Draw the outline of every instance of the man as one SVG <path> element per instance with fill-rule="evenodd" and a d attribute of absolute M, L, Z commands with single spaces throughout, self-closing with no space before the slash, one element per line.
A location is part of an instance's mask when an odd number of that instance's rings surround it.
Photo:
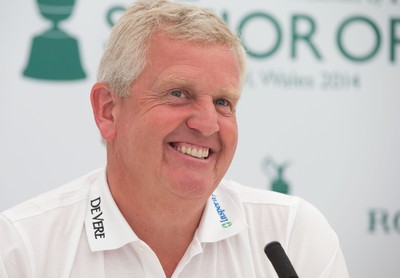
<path fill-rule="evenodd" d="M 235 112 L 245 74 L 245 56 L 239 40 L 218 17 L 203 9 L 158 0 L 154 1 L 138 1 L 129 8 L 113 29 L 99 69 L 98 82 L 92 87 L 91 98 L 95 121 L 106 144 L 107 152 L 107 166 L 60 188 L 4 212 L 0 217 L 1 247 L 0 277 L 276 277 L 274 268 L 263 253 L 264 245 L 272 241 L 278 241 L 284 246 L 300 277 L 347 277 L 347 271 L 336 235 L 318 211 L 301 199 L 241 186 L 223 179 L 233 157 L 237 143 L 237 129 Z"/>

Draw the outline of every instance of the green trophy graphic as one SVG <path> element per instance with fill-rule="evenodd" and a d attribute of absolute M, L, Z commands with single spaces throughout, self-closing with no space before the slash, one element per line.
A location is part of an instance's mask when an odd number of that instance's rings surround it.
<path fill-rule="evenodd" d="M 267 170 L 273 169 L 276 173 L 276 177 L 272 180 L 271 185 L 272 192 L 273 191 L 278 192 L 286 194 L 289 194 L 290 188 L 288 183 L 284 178 L 284 172 L 288 166 L 288 162 L 281 165 L 277 164 L 272 158 L 267 158 L 264 160 L 262 165 L 268 176 L 271 172 Z"/>
<path fill-rule="evenodd" d="M 52 21 L 52 27 L 44 33 L 34 37 L 31 48 L 28 64 L 22 75 L 38 79 L 53 80 L 75 80 L 85 78 L 86 76 L 81 64 L 79 53 L 78 43 L 76 39 L 70 36 L 65 32 L 59 28 L 60 21 L 64 20 L 71 15 L 76 0 L 37 0 L 37 2 L 41 15 L 47 19 Z"/>

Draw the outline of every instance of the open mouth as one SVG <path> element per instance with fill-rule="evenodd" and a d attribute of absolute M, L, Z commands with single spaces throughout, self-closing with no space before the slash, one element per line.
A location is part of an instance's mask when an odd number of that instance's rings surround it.
<path fill-rule="evenodd" d="M 171 145 L 174 149 L 183 154 L 199 159 L 207 159 L 211 153 L 211 152 L 210 148 L 201 147 L 187 144 L 179 143 L 172 143 Z"/>

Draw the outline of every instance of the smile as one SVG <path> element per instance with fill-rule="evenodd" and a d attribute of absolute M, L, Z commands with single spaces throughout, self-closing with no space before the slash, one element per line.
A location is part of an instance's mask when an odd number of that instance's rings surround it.
<path fill-rule="evenodd" d="M 200 159 L 206 159 L 209 155 L 209 148 L 204 148 L 196 146 L 190 145 L 184 145 L 178 144 L 180 145 L 175 145 L 173 146 L 175 150 L 179 151 L 180 153 L 184 154 Z"/>

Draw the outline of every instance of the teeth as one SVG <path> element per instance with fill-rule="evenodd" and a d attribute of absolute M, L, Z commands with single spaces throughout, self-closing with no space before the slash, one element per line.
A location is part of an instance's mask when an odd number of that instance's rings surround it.
<path fill-rule="evenodd" d="M 184 154 L 190 155 L 190 156 L 198 158 L 207 158 L 209 154 L 209 149 L 199 149 L 188 147 L 183 146 L 179 146 L 175 148 L 175 149 Z"/>

